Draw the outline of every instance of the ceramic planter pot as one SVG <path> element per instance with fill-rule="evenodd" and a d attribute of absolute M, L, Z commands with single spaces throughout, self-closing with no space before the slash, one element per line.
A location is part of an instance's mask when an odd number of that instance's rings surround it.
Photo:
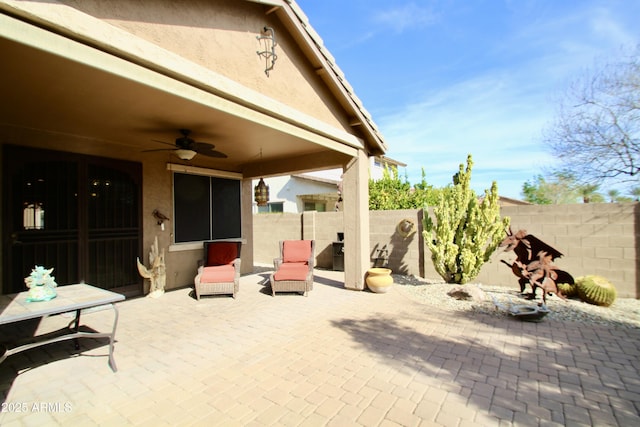
<path fill-rule="evenodd" d="M 367 286 L 372 292 L 379 293 L 384 293 L 388 291 L 393 283 L 393 278 L 391 275 L 392 270 L 387 268 L 372 268 L 367 271 L 366 282 Z"/>

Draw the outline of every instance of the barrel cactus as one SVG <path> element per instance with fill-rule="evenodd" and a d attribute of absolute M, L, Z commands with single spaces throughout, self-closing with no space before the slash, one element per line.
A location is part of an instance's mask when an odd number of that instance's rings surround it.
<path fill-rule="evenodd" d="M 577 278 L 575 286 L 579 297 L 582 301 L 595 305 L 608 307 L 615 301 L 617 294 L 616 290 L 613 284 L 603 277 L 595 275 L 588 275 Z"/>
<path fill-rule="evenodd" d="M 557 283 L 557 287 L 559 292 L 566 297 L 571 298 L 578 296 L 577 290 L 577 286 L 575 284 L 565 283 Z"/>

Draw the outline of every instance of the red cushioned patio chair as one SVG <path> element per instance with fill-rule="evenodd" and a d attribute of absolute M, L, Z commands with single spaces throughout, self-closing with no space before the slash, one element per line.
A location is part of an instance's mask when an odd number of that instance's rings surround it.
<path fill-rule="evenodd" d="M 194 280 L 196 297 L 199 301 L 201 295 L 231 294 L 235 298 L 236 294 L 239 290 L 240 266 L 241 262 L 240 258 L 241 242 L 204 242 L 204 259 L 198 269 L 198 273 Z"/>
<path fill-rule="evenodd" d="M 280 257 L 274 259 L 274 267 L 275 271 L 270 278 L 272 293 L 272 297 L 277 292 L 300 292 L 307 296 L 307 293 L 313 289 L 313 273 L 315 253 L 315 240 L 286 240 L 279 242 L 280 248 Z"/>

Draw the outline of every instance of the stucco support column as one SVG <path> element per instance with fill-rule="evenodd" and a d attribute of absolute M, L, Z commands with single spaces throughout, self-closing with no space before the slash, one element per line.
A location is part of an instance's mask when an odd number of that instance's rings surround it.
<path fill-rule="evenodd" d="M 364 152 L 359 150 L 357 155 L 344 167 L 343 182 L 344 249 L 345 253 L 344 267 L 345 287 L 349 289 L 364 290 L 364 279 L 366 271 L 370 268 L 369 251 L 369 211 L 368 207 L 369 199 L 368 190 L 369 168 L 368 158 Z"/>
<path fill-rule="evenodd" d="M 253 246 L 254 242 L 253 229 L 253 192 L 252 179 L 242 179 L 241 216 L 242 237 L 243 243 L 241 251 L 241 274 L 247 274 L 253 272 Z"/>

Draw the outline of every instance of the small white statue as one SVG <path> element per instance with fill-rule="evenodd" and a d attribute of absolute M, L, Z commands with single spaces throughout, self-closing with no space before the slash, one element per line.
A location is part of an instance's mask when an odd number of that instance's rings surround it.
<path fill-rule="evenodd" d="M 159 252 L 158 237 L 156 236 L 149 255 L 150 268 L 148 269 L 140 263 L 139 258 L 137 258 L 137 265 L 139 273 L 142 277 L 150 280 L 150 293 L 146 296 L 153 298 L 157 298 L 163 295 L 166 282 L 166 271 L 164 250 L 160 251 Z"/>

